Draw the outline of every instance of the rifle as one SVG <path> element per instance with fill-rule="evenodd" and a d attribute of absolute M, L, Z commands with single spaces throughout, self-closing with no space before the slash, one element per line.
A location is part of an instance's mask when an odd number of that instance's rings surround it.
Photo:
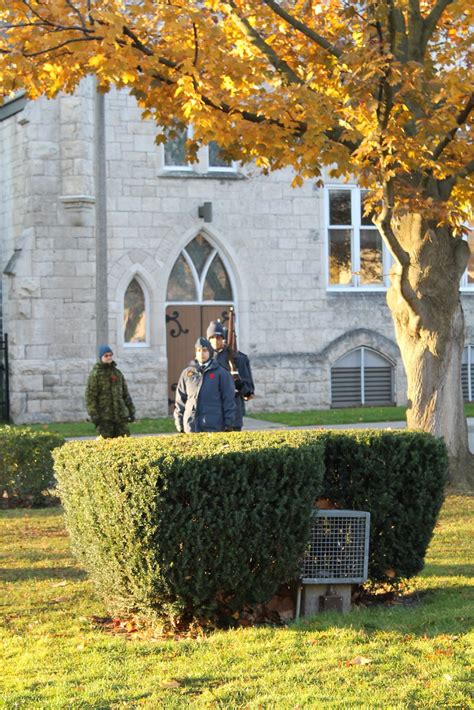
<path fill-rule="evenodd" d="M 228 353 L 228 359 L 230 372 L 234 379 L 236 381 L 240 379 L 240 375 L 236 366 L 235 359 L 238 353 L 237 340 L 235 328 L 235 312 L 232 306 L 229 309 L 229 325 L 228 325 L 226 341 Z M 248 394 L 242 398 L 247 401 L 253 398 L 254 394 Z"/>
<path fill-rule="evenodd" d="M 229 325 L 228 325 L 226 342 L 228 353 L 228 360 L 230 372 L 234 379 L 235 380 L 241 379 L 235 362 L 235 358 L 237 354 L 237 342 L 235 330 L 235 312 L 232 306 L 229 309 Z"/>

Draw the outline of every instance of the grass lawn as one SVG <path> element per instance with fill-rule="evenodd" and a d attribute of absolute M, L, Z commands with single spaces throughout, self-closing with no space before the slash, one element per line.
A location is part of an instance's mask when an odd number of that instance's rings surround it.
<path fill-rule="evenodd" d="M 345 617 L 332 613 L 290 624 L 288 628 L 252 628 L 221 632 L 196 640 L 143 640 L 130 635 L 113 635 L 93 627 L 89 617 L 106 613 L 71 555 L 60 509 L 2 511 L 0 515 L 2 562 L 2 651 L 0 685 L 0 708 L 166 708 L 278 709 L 315 708 L 471 708 L 468 655 L 472 645 L 473 584 L 468 559 L 472 560 L 474 504 L 472 497 L 448 497 L 428 553 L 426 570 L 410 584 L 421 597 L 416 604 L 354 610 Z"/>
<path fill-rule="evenodd" d="M 347 408 L 323 410 L 311 410 L 291 412 L 265 412 L 248 414 L 253 418 L 290 426 L 329 425 L 394 421 L 406 421 L 406 407 L 364 407 L 362 408 Z M 465 404 L 465 413 L 467 417 L 474 417 L 474 403 Z"/>
<path fill-rule="evenodd" d="M 84 422 L 67 422 L 43 424 L 33 424 L 27 426 L 35 430 L 39 430 L 56 432 L 66 437 L 97 436 L 96 428 L 92 423 L 83 421 Z M 173 419 L 172 417 L 164 417 L 160 418 L 149 418 L 141 419 L 129 425 L 130 430 L 132 434 L 155 434 L 176 432 Z"/>
<path fill-rule="evenodd" d="M 261 412 L 248 414 L 252 418 L 289 426 L 299 426 L 349 424 L 366 422 L 405 421 L 405 407 L 365 407 L 363 408 L 355 408 L 320 410 L 310 410 L 298 412 Z M 52 431 L 67 437 L 96 436 L 95 426 L 89 422 L 65 422 L 63 423 L 36 424 L 29 425 L 32 429 Z M 132 434 L 155 434 L 176 432 L 172 417 L 142 419 L 131 424 L 130 429 Z M 467 417 L 474 417 L 474 403 L 465 405 L 465 412 Z"/>

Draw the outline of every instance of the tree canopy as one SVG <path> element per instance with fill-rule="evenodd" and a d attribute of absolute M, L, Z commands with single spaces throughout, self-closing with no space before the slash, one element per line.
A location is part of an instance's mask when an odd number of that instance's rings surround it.
<path fill-rule="evenodd" d="M 319 178 L 323 166 L 329 166 L 333 176 L 356 175 L 361 184 L 373 189 L 374 201 L 380 200 L 383 188 L 393 188 L 388 200 L 394 205 L 407 200 L 412 208 L 424 207 L 455 228 L 471 217 L 474 157 L 472 136 L 474 11 L 471 0 L 323 0 L 99 0 L 0 0 L 0 92 L 4 97 L 22 88 L 33 98 L 43 94 L 53 98 L 59 91 L 73 91 L 82 77 L 93 72 L 104 92 L 112 85 L 131 89 L 146 116 L 167 129 L 191 122 L 195 129 L 187 147 L 192 160 L 200 143 L 217 140 L 227 155 L 244 162 L 254 161 L 266 171 L 292 165 L 297 185 L 305 177 Z"/>

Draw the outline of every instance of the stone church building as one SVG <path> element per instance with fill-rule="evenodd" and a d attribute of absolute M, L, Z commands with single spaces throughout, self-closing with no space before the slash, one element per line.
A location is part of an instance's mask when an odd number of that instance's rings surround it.
<path fill-rule="evenodd" d="M 142 120 L 138 106 L 126 93 L 113 91 L 100 99 L 90 78 L 82 83 L 75 95 L 28 103 L 21 95 L 0 107 L 0 198 L 1 334 L 8 334 L 10 412 L 14 422 L 68 421 L 85 419 L 84 391 L 87 375 L 96 358 L 97 342 L 108 342 L 126 378 L 140 417 L 167 415 L 172 402 L 179 373 L 193 355 L 193 344 L 212 318 L 226 320 L 230 304 L 236 308 L 238 347 L 250 356 L 257 393 L 249 408 L 258 411 L 404 403 L 406 383 L 386 299 L 390 257 L 372 223 L 363 214 L 364 195 L 356 185 L 327 181 L 323 189 L 309 181 L 293 190 L 290 170 L 264 176 L 257 171 L 221 161 L 216 144 L 201 149 L 198 164 L 187 165 L 184 153 L 184 133 L 159 146 L 155 143 L 156 125 Z M 474 263 L 463 277 L 462 288 L 467 327 L 463 384 L 465 399 L 474 400 Z"/>

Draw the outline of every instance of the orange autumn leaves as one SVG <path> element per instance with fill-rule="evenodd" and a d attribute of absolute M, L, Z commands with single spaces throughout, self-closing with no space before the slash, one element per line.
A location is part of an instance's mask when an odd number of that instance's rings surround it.
<path fill-rule="evenodd" d="M 412 200 L 411 207 L 431 209 L 418 185 L 424 180 L 454 180 L 456 186 L 440 208 L 440 217 L 456 225 L 469 218 L 472 210 L 472 109 L 473 12 L 470 0 L 425 0 L 421 3 L 368 1 L 348 6 L 340 0 L 327 0 L 324 4 L 305 0 L 196 0 L 174 5 L 165 0 L 47 0 L 0 0 L 0 92 L 4 97 L 24 88 L 32 98 L 74 90 L 81 78 L 94 72 L 103 91 L 112 85 L 132 91 L 146 115 L 162 127 L 193 122 L 195 144 L 217 141 L 236 161 L 255 162 L 266 171 L 291 166 L 296 173 L 295 186 L 305 177 L 318 177 L 325 166 L 339 176 L 357 174 L 363 186 L 373 188 L 391 179 L 403 178 L 417 194 L 396 193 L 399 203 Z"/>

